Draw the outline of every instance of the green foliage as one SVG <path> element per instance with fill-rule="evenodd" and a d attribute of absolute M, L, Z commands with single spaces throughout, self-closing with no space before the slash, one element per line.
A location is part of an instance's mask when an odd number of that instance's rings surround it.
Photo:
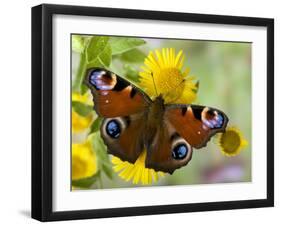
<path fill-rule="evenodd" d="M 112 52 L 111 47 L 109 43 L 109 37 L 106 37 L 100 36 L 98 37 L 93 37 L 89 42 L 86 52 L 88 64 L 87 68 L 88 67 L 101 66 L 107 67 L 109 66 L 111 62 L 111 58 Z"/>
<path fill-rule="evenodd" d="M 129 79 L 131 80 L 129 81 L 138 82 L 139 82 L 138 76 L 138 72 L 135 68 L 128 64 L 124 64 L 123 68 L 124 70 L 124 75 Z"/>
<path fill-rule="evenodd" d="M 84 50 L 85 46 L 87 42 L 87 39 L 86 38 L 79 35 L 73 35 L 72 38 L 72 51 L 79 53 L 82 53 Z"/>
<path fill-rule="evenodd" d="M 135 48 L 135 49 L 130 50 L 121 54 L 121 60 L 125 61 L 123 62 L 134 63 L 143 63 L 146 56 L 143 52 L 138 49 Z"/>
<path fill-rule="evenodd" d="M 78 69 L 73 84 L 73 91 L 83 94 L 88 90 L 84 83 L 84 79 L 87 69 L 94 67 L 109 68 L 111 64 L 113 55 L 121 61 L 131 63 L 138 63 L 143 62 L 146 54 L 135 48 L 141 45 L 145 44 L 145 41 L 139 38 L 128 38 L 116 37 L 100 36 L 86 37 L 78 35 L 72 35 L 72 51 L 80 54 L 80 60 Z M 131 70 L 125 69 L 124 73 L 128 74 L 128 78 L 133 78 L 136 82 L 136 73 Z"/>
<path fill-rule="evenodd" d="M 97 156 L 98 162 L 98 169 L 105 173 L 111 179 L 113 174 L 111 162 L 107 153 L 107 148 L 104 143 L 100 135 L 100 132 L 96 132 L 91 135 L 92 145 L 93 143 L 93 148 L 95 151 Z"/>
<path fill-rule="evenodd" d="M 72 107 L 74 108 L 75 112 L 76 112 L 80 115 L 85 117 L 89 115 L 89 114 L 93 112 L 93 107 L 89 105 L 87 105 L 83 103 L 76 101 L 72 101 Z"/>
<path fill-rule="evenodd" d="M 75 77 L 72 89 L 77 92 L 82 93 L 81 91 L 81 87 L 83 83 L 84 76 L 86 72 L 87 66 L 87 61 L 85 51 L 82 51 L 80 55 L 80 63 L 78 68 L 77 73 Z"/>
<path fill-rule="evenodd" d="M 91 177 L 81 179 L 77 180 L 72 180 L 72 186 L 83 188 L 88 188 L 90 187 L 100 179 L 100 172 L 99 170 L 96 174 Z"/>
<path fill-rule="evenodd" d="M 95 133 L 95 132 L 99 131 L 103 118 L 99 117 L 96 119 L 95 119 L 90 128 L 90 130 L 89 134 Z"/>
<path fill-rule="evenodd" d="M 112 50 L 112 55 L 115 55 L 123 53 L 130 50 L 134 49 L 134 48 L 139 46 L 145 44 L 145 41 L 139 38 L 129 38 L 115 37 L 111 37 L 110 42 L 110 43 Z"/>

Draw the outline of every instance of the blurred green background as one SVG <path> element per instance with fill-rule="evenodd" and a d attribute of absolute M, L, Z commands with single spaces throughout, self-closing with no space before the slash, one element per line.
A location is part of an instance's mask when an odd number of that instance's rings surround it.
<path fill-rule="evenodd" d="M 102 66 L 124 77 L 133 82 L 137 83 L 138 79 L 138 72 L 143 64 L 144 59 L 150 51 L 163 48 L 175 48 L 176 52 L 183 50 L 185 57 L 184 68 L 190 67 L 190 75 L 195 75 L 200 84 L 195 104 L 204 105 L 217 108 L 225 112 L 229 119 L 229 126 L 237 126 L 248 142 L 248 146 L 240 152 L 237 156 L 229 157 L 222 154 L 219 147 L 215 142 L 214 136 L 205 148 L 194 150 L 192 160 L 188 165 L 175 171 L 173 175 L 166 174 L 164 178 L 148 186 L 159 185 L 177 185 L 234 182 L 246 182 L 251 181 L 251 43 L 228 42 L 214 41 L 180 40 L 164 39 L 154 39 L 140 38 L 140 43 L 133 48 L 118 53 L 118 48 L 111 47 L 111 51 L 106 52 L 103 62 L 95 62 L 90 66 Z M 124 181 L 113 170 L 110 175 L 103 173 L 99 173 L 99 178 L 102 182 L 102 186 L 94 182 L 86 188 L 114 188 L 143 186 Z M 73 91 L 77 90 L 77 77 L 81 68 L 81 61 L 82 53 L 74 49 L 77 42 L 72 42 L 72 71 Z M 77 133 L 73 134 L 72 140 L 77 143 L 83 141 L 88 132 Z M 118 37 L 108 37 L 110 42 L 118 42 Z M 94 37 L 89 36 L 77 36 L 85 41 Z M 85 88 L 81 87 L 82 93 L 86 92 Z M 110 164 L 110 155 L 108 164 Z M 107 59 L 109 54 L 110 60 Z"/>

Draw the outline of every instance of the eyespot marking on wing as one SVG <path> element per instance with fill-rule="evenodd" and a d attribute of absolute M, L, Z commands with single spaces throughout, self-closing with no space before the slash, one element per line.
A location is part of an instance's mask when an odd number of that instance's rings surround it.
<path fill-rule="evenodd" d="M 211 109 L 207 107 L 205 107 L 202 112 L 201 114 L 203 125 L 203 129 L 205 125 L 205 127 L 213 129 L 217 129 L 222 128 L 222 127 L 224 124 L 224 117 L 216 110 Z"/>
<path fill-rule="evenodd" d="M 92 85 L 98 90 L 106 91 L 111 90 L 117 85 L 117 76 L 111 72 L 100 69 L 96 69 L 92 71 L 91 70 L 89 77 L 89 83 Z"/>
<path fill-rule="evenodd" d="M 178 136 L 173 139 L 171 147 L 172 154 L 172 158 L 179 161 L 188 158 L 189 160 L 187 161 L 190 161 L 192 152 L 192 148 L 191 147 L 189 143 L 188 145 L 188 141 L 187 143 L 182 137 Z"/>
<path fill-rule="evenodd" d="M 124 130 L 128 125 L 125 118 L 121 117 L 117 117 L 119 118 L 109 118 L 105 119 L 102 125 L 102 131 L 105 136 L 111 139 L 115 139 L 119 138 L 122 133 Z"/>

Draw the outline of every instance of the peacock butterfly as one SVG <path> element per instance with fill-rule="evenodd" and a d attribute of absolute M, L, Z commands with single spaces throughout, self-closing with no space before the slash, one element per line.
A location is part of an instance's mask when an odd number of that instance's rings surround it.
<path fill-rule="evenodd" d="M 153 100 L 144 92 L 129 82 L 110 71 L 100 68 L 92 68 L 87 71 L 85 82 L 92 92 L 95 110 L 99 116 L 104 118 L 100 129 L 102 138 L 108 149 L 108 152 L 118 157 L 124 161 L 134 163 L 145 148 L 147 152 L 145 163 L 147 168 L 152 168 L 157 171 L 167 172 L 171 174 L 177 169 L 185 165 L 191 160 L 193 147 L 197 149 L 204 147 L 212 136 L 217 133 L 224 131 L 228 122 L 228 118 L 222 111 L 208 107 L 195 105 L 177 104 L 165 104 L 163 96 L 161 94 Z"/>

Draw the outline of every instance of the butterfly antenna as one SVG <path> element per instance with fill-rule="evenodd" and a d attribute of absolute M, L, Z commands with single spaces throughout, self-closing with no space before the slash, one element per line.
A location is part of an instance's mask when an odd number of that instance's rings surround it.
<path fill-rule="evenodd" d="M 157 97 L 158 95 L 158 94 L 155 82 L 154 77 L 152 71 L 151 74 L 152 78 L 154 86 L 154 87 L 156 94 Z"/>

